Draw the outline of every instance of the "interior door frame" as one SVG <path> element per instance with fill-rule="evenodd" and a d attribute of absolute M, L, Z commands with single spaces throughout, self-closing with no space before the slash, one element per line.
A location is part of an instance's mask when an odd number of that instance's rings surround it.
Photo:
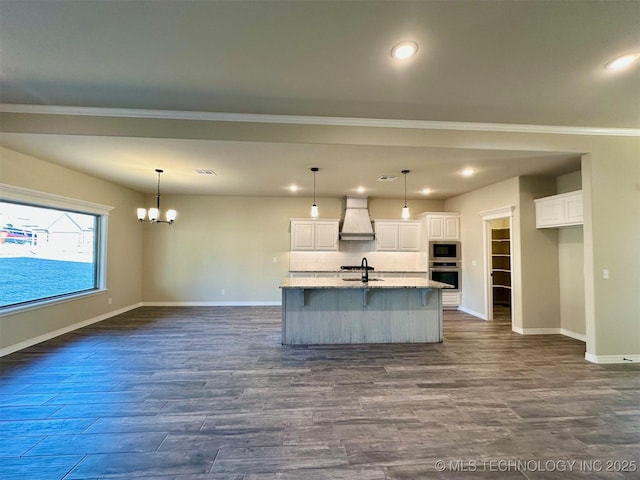
<path fill-rule="evenodd" d="M 511 205 L 481 212 L 478 214 L 482 217 L 483 225 L 483 248 L 484 278 L 485 308 L 485 319 L 489 321 L 493 320 L 493 290 L 492 285 L 493 281 L 492 277 L 491 240 L 491 220 L 508 219 L 510 232 L 510 259 L 511 269 L 510 273 L 511 279 L 510 301 L 511 305 L 511 323 L 513 327 L 514 315 L 514 301 L 513 256 L 513 216 L 514 206 Z"/>

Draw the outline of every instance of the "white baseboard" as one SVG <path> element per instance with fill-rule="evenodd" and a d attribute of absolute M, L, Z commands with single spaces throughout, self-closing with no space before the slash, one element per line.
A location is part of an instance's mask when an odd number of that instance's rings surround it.
<path fill-rule="evenodd" d="M 516 326 L 512 326 L 512 331 L 524 335 L 539 335 L 558 334 L 570 337 L 583 342 L 586 342 L 586 336 L 566 329 L 558 328 L 524 328 Z"/>
<path fill-rule="evenodd" d="M 596 355 L 585 352 L 585 359 L 593 363 L 602 364 L 617 364 L 636 363 L 640 362 L 640 354 L 626 355 Z"/>
<path fill-rule="evenodd" d="M 575 332 L 562 328 L 560 330 L 560 334 L 567 336 L 586 343 L 586 335 Z"/>
<path fill-rule="evenodd" d="M 282 305 L 281 301 L 249 301 L 245 302 L 241 301 L 231 301 L 229 302 L 142 302 L 141 306 L 180 307 L 214 306 L 280 306 Z"/>
<path fill-rule="evenodd" d="M 487 320 L 487 316 L 484 314 L 467 308 L 463 306 L 458 306 L 458 310 L 483 320 Z"/>
<path fill-rule="evenodd" d="M 142 303 L 138 303 L 116 310 L 79 322 L 73 324 L 60 329 L 55 330 L 0 349 L 0 357 L 10 354 L 23 349 L 51 339 L 78 329 L 107 319 L 121 314 L 142 306 Z"/>

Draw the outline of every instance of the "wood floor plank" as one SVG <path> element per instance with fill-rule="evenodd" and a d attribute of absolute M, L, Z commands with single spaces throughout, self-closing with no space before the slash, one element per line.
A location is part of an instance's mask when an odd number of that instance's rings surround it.
<path fill-rule="evenodd" d="M 583 342 L 559 335 L 522 336 L 511 331 L 509 323 L 482 321 L 460 312 L 445 311 L 443 344 L 281 346 L 280 307 L 143 307 L 0 358 L 0 474 L 7 479 L 41 478 L 54 479 L 123 478 L 249 480 L 337 479 L 392 480 L 424 478 L 518 479 L 592 478 L 613 479 L 640 478 L 640 364 L 596 365 L 585 361 Z M 497 461 L 582 462 L 583 469 L 569 472 L 515 468 L 497 470 Z M 594 464 L 609 462 L 623 468 L 586 472 Z"/>

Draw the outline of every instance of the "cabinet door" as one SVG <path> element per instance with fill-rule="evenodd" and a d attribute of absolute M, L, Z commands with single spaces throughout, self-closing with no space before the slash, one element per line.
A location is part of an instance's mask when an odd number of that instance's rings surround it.
<path fill-rule="evenodd" d="M 442 291 L 442 303 L 443 307 L 456 307 L 460 305 L 461 301 L 461 292 L 452 292 Z"/>
<path fill-rule="evenodd" d="M 338 222 L 331 222 L 315 221 L 315 250 L 333 251 L 338 250 Z"/>
<path fill-rule="evenodd" d="M 376 241 L 376 250 L 398 250 L 398 223 L 375 223 Z"/>
<path fill-rule="evenodd" d="M 460 236 L 460 231 L 459 224 L 460 226 L 460 221 L 459 217 L 447 216 L 443 217 L 444 231 L 444 240 L 459 240 Z"/>
<path fill-rule="evenodd" d="M 583 199 L 582 192 L 573 196 L 566 198 L 565 208 L 566 224 L 583 224 Z"/>
<path fill-rule="evenodd" d="M 564 213 L 564 205 L 562 199 L 551 198 L 535 202 L 536 220 L 536 227 L 539 228 L 561 225 Z"/>
<path fill-rule="evenodd" d="M 310 221 L 305 221 L 303 222 L 291 222 L 291 250 L 314 250 L 314 223 Z"/>
<path fill-rule="evenodd" d="M 419 251 L 420 243 L 420 223 L 398 223 L 398 249 L 402 251 Z"/>
<path fill-rule="evenodd" d="M 427 220 L 428 220 L 428 236 L 430 240 L 440 240 L 444 239 L 445 230 L 444 221 L 444 217 L 440 216 L 429 216 Z"/>

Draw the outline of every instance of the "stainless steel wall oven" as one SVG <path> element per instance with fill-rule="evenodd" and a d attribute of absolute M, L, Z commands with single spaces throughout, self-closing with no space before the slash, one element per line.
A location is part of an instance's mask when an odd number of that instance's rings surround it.
<path fill-rule="evenodd" d="M 456 292 L 461 290 L 461 270 L 458 262 L 430 262 L 429 273 L 429 278 L 434 281 L 445 283 L 453 286 L 453 289 L 448 289 L 445 291 L 452 291 Z"/>

